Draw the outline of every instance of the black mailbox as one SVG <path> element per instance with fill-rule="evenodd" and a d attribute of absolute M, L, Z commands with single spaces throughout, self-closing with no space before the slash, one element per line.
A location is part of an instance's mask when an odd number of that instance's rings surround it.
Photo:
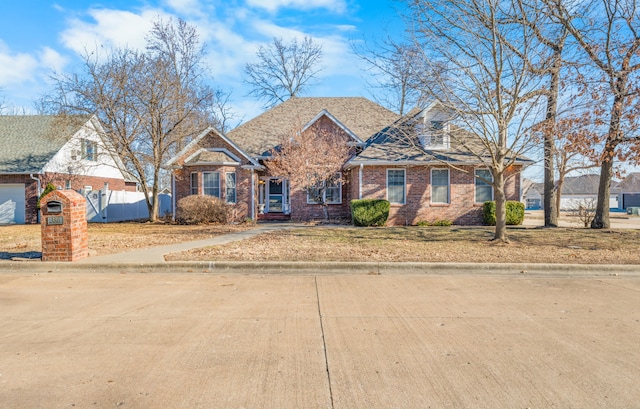
<path fill-rule="evenodd" d="M 58 214 L 62 213 L 62 203 L 59 201 L 52 200 L 47 203 L 47 214 Z"/>

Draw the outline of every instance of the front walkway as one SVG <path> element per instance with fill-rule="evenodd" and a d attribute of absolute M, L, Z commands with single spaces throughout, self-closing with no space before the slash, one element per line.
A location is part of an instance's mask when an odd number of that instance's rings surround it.
<path fill-rule="evenodd" d="M 225 244 L 250 238 L 263 233 L 293 228 L 298 225 L 292 224 L 272 223 L 274 224 L 261 224 L 252 229 L 238 232 L 231 233 L 201 240 L 184 242 L 175 244 L 147 248 L 120 253 L 91 257 L 77 261 L 76 263 L 93 264 L 134 263 L 146 264 L 149 263 L 160 263 L 165 262 L 164 256 L 171 253 L 180 252 L 192 249 Z"/>

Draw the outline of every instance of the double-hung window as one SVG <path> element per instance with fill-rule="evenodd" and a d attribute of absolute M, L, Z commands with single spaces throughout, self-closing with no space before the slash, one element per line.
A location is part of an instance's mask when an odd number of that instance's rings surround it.
<path fill-rule="evenodd" d="M 449 169 L 431 169 L 431 202 L 437 204 L 448 204 L 450 199 L 450 190 Z"/>
<path fill-rule="evenodd" d="M 216 172 L 202 172 L 203 180 L 203 194 L 205 195 L 214 196 L 220 198 L 220 173 Z"/>
<path fill-rule="evenodd" d="M 81 142 L 82 158 L 89 161 L 97 161 L 97 142 L 87 139 L 82 139 Z"/>
<path fill-rule="evenodd" d="M 482 203 L 493 200 L 493 189 L 492 185 L 493 179 L 491 172 L 487 169 L 475 169 L 475 203 Z"/>
<path fill-rule="evenodd" d="M 327 204 L 338 204 L 342 203 L 341 193 L 342 189 L 342 182 L 330 181 L 327 183 L 323 182 L 318 186 L 313 187 L 307 190 L 307 203 L 312 204 L 318 204 L 322 203 L 322 197 L 320 197 L 320 188 L 325 187 L 323 192 L 324 198 L 324 202 Z"/>
<path fill-rule="evenodd" d="M 236 172 L 227 172 L 225 176 L 225 195 L 227 203 L 236 203 Z"/>
<path fill-rule="evenodd" d="M 191 195 L 196 195 L 199 193 L 198 184 L 198 173 L 194 172 L 190 174 L 190 191 Z"/>
<path fill-rule="evenodd" d="M 390 203 L 395 204 L 405 204 L 406 200 L 406 190 L 405 169 L 387 169 L 387 199 Z"/>

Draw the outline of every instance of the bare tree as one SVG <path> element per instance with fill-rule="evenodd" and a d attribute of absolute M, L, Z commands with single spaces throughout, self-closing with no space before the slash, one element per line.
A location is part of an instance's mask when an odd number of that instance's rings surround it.
<path fill-rule="evenodd" d="M 283 138 L 282 143 L 271 151 L 271 158 L 265 162 L 268 172 L 273 176 L 279 176 L 287 178 L 293 187 L 307 192 L 314 202 L 322 205 L 325 220 L 329 220 L 327 193 L 330 188 L 339 188 L 344 181 L 342 168 L 351 155 L 351 148 L 348 143 L 348 136 L 335 130 L 329 129 L 316 124 L 305 130 L 296 130 Z"/>
<path fill-rule="evenodd" d="M 158 217 L 158 195 L 163 163 L 191 139 L 215 120 L 212 116 L 216 93 L 208 84 L 209 79 L 201 65 L 205 49 L 200 45 L 196 29 L 181 20 L 177 22 L 157 20 L 148 36 L 146 50 L 118 49 L 107 50 L 105 56 L 88 52 L 84 57 L 83 73 L 53 75 L 55 90 L 40 104 L 51 112 L 74 113 L 95 113 L 104 127 L 107 139 L 114 150 L 113 155 L 121 158 L 127 171 L 136 179 L 145 195 L 151 221 Z"/>
<path fill-rule="evenodd" d="M 482 179 L 492 186 L 496 205 L 496 224 L 494 240 L 507 242 L 505 181 L 518 156 L 530 149 L 535 141 L 530 126 L 541 117 L 540 99 L 544 94 L 541 90 L 541 77 L 530 70 L 529 59 L 540 51 L 534 48 L 538 44 L 527 25 L 503 23 L 515 13 L 513 4 L 492 0 L 409 0 L 409 6 L 413 35 L 424 54 L 424 61 L 437 61 L 446 67 L 442 77 L 436 79 L 439 87 L 427 89 L 433 95 L 438 96 L 454 117 L 459 126 L 478 136 L 461 138 L 456 143 L 464 147 L 490 171 L 491 177 Z"/>
<path fill-rule="evenodd" d="M 372 74 L 375 81 L 370 84 L 370 88 L 379 92 L 372 92 L 373 97 L 377 101 L 402 115 L 406 114 L 412 107 L 424 107 L 428 103 L 429 95 L 425 92 L 421 82 L 433 78 L 432 74 L 425 72 L 429 67 L 434 67 L 441 72 L 443 68 L 436 64 L 430 65 L 422 63 L 423 54 L 412 44 L 399 44 L 390 39 L 370 46 L 366 44 L 359 46 L 355 42 L 352 46 L 354 54 L 366 63 L 368 67 L 367 71 Z"/>
<path fill-rule="evenodd" d="M 621 150 L 635 143 L 637 156 L 639 99 L 640 47 L 640 11 L 635 0 L 593 0 L 575 3 L 564 0 L 544 0 L 550 12 L 566 29 L 586 56 L 595 72 L 592 76 L 591 81 L 601 80 L 607 87 L 607 97 L 609 105 L 607 135 L 600 154 L 600 178 L 596 213 L 591 224 L 592 228 L 610 228 L 609 211 L 610 184 L 614 172 L 614 158 L 621 156 Z"/>
<path fill-rule="evenodd" d="M 285 44 L 281 38 L 274 38 L 272 43 L 267 46 L 260 46 L 257 53 L 258 63 L 247 63 L 245 67 L 245 82 L 251 86 L 253 90 L 248 94 L 262 100 L 266 100 L 265 107 L 269 108 L 291 97 L 297 96 L 307 90 L 312 84 L 321 68 L 319 65 L 322 59 L 322 46 L 306 36 L 301 43 L 297 39 Z"/>

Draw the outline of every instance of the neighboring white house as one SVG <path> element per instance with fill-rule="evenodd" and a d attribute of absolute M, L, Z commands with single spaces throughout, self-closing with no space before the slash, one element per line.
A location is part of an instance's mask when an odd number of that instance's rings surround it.
<path fill-rule="evenodd" d="M 28 116 L 0 116 L 0 197 L 0 224 L 23 223 L 38 223 L 37 199 L 46 183 L 53 183 L 57 188 L 81 191 L 89 191 L 103 188 L 107 183 L 111 190 L 136 191 L 136 182 L 126 178 L 122 170 L 123 166 L 119 158 L 113 156 L 100 136 L 104 131 L 95 116 L 65 116 L 32 115 Z"/>
<path fill-rule="evenodd" d="M 560 208 L 561 211 L 572 210 L 577 208 L 586 202 L 592 201 L 594 204 L 597 199 L 600 175 L 596 174 L 588 174 L 572 177 L 566 177 L 562 188 Z M 527 209 L 530 210 L 542 209 L 544 206 L 544 184 L 532 182 L 527 188 L 527 183 L 523 184 L 523 200 Z M 612 180 L 609 201 L 609 207 L 612 209 L 623 209 L 617 182 Z"/>

